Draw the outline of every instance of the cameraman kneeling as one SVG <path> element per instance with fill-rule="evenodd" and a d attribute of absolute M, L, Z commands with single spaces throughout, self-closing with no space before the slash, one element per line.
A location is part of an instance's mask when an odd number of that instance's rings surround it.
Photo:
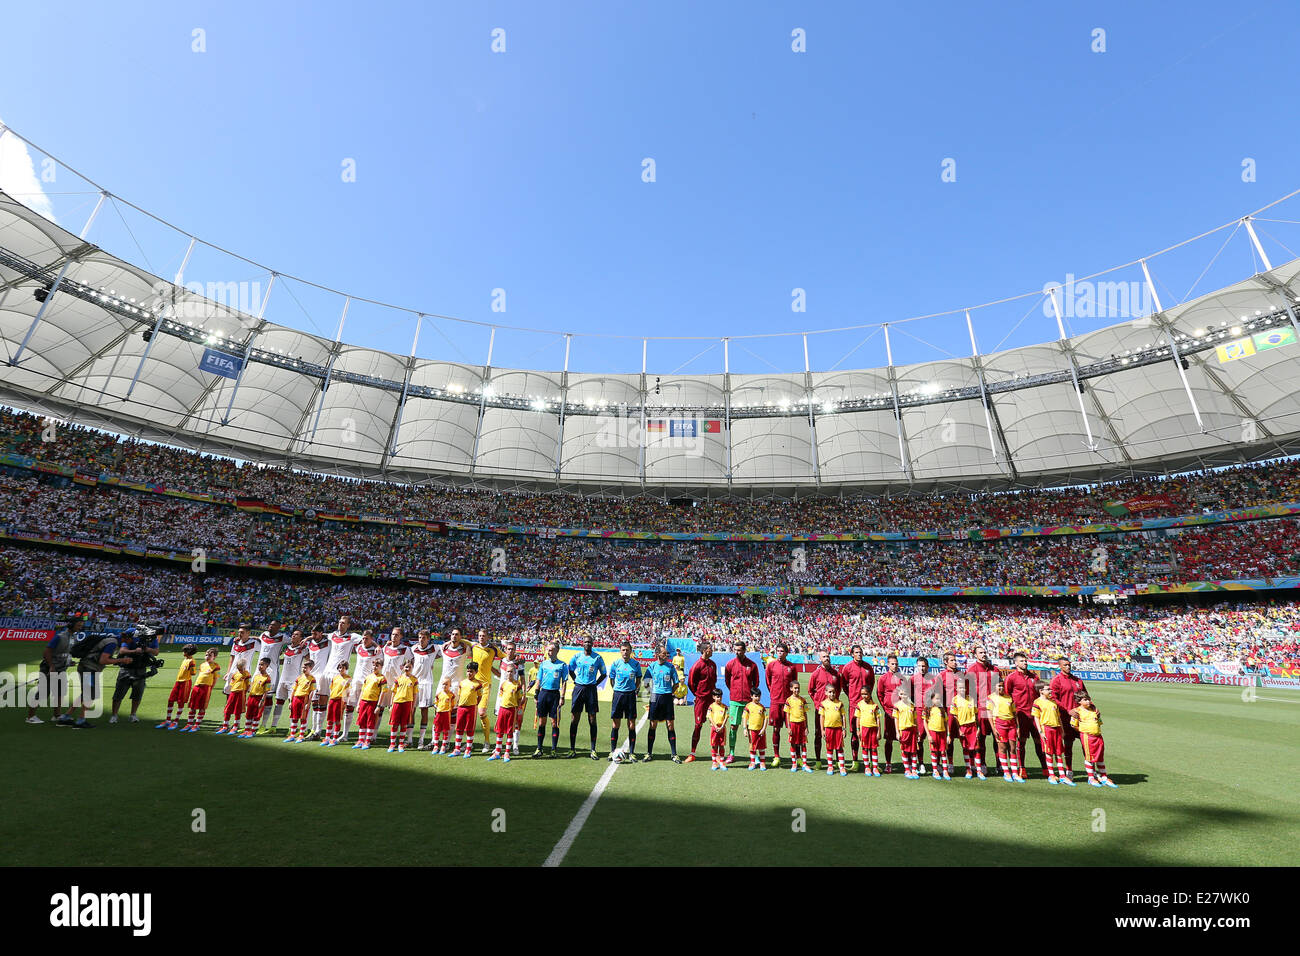
<path fill-rule="evenodd" d="M 114 634 L 102 632 L 88 632 L 79 630 L 73 634 L 69 650 L 70 657 L 78 660 L 76 670 L 80 687 L 78 698 L 70 701 L 68 710 L 54 720 L 55 726 L 87 729 L 94 726 L 87 718 L 87 712 L 93 708 L 98 713 L 102 687 L 102 673 L 104 668 L 116 661 L 115 655 L 119 642 Z M 74 712 L 79 715 L 74 719 Z"/>
<path fill-rule="evenodd" d="M 117 723 L 120 704 L 129 691 L 131 697 L 130 722 L 139 722 L 137 712 L 143 696 L 147 679 L 157 672 L 160 666 L 157 656 L 159 643 L 157 629 L 139 624 L 130 635 L 123 638 L 117 657 L 111 661 L 120 667 L 111 704 L 110 724 Z"/>

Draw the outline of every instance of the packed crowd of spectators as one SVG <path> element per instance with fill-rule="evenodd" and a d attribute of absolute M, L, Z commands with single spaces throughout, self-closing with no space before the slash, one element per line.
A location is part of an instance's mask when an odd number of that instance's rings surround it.
<path fill-rule="evenodd" d="M 861 533 L 1077 523 L 1110 519 L 1107 502 L 1143 499 L 1140 515 L 1182 514 L 1300 499 L 1300 463 L 1287 461 L 1163 477 L 1145 477 L 1072 488 L 898 497 L 863 495 L 794 498 L 719 498 L 689 508 L 651 496 L 627 497 L 456 490 L 440 486 L 360 481 L 260 466 L 126 439 L 17 412 L 0 410 L 0 449 L 80 469 L 93 475 L 104 472 L 192 491 L 258 499 L 290 508 L 483 524 L 662 532 L 811 533 Z"/>
<path fill-rule="evenodd" d="M 403 577 L 431 573 L 689 585 L 877 587 L 1130 584 L 1269 577 L 1300 573 L 1300 536 L 1296 518 L 1281 518 L 1166 532 L 1138 532 L 1101 539 L 1090 535 L 982 540 L 781 544 L 555 538 L 473 532 L 448 535 L 417 527 L 331 521 L 251 513 L 226 506 L 75 483 L 10 469 L 0 475 L 0 524 L 6 531 L 189 553 L 201 548 L 208 560 L 232 563 L 264 561 L 295 566 L 367 570 L 372 576 Z"/>
<path fill-rule="evenodd" d="M 400 623 L 409 634 L 426 627 L 442 636 L 454 625 L 472 629 L 484 627 L 496 638 L 511 638 L 532 649 L 551 637 L 574 643 L 587 636 L 603 647 L 626 640 L 644 648 L 661 639 L 709 640 L 725 651 L 735 639 L 745 639 L 751 651 L 769 655 L 782 640 L 796 653 L 846 653 L 856 643 L 868 654 L 935 655 L 947 650 L 969 655 L 981 644 L 997 659 L 1022 649 L 1038 660 L 1065 654 L 1077 659 L 1124 664 L 1134 660 L 1174 663 L 1240 662 L 1245 665 L 1300 659 L 1300 603 L 1288 600 L 1196 606 L 1143 604 L 1112 607 L 1061 602 L 1048 606 L 1006 602 L 859 600 L 828 598 L 750 599 L 734 596 L 619 595 L 615 593 L 314 580 L 306 576 L 271 576 L 254 573 L 197 574 L 138 561 L 68 554 L 39 548 L 0 546 L 0 616 L 84 616 L 89 622 L 147 619 L 163 622 L 174 634 L 233 628 L 241 622 L 306 626 L 350 613 L 358 625 L 383 630 Z"/>

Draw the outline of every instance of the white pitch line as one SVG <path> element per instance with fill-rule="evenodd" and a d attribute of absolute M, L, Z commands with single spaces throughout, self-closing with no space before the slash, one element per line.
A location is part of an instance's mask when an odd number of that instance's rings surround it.
<path fill-rule="evenodd" d="M 1260 700 L 1264 700 L 1274 702 L 1300 703 L 1300 700 L 1292 699 L 1285 699 L 1257 696 L 1253 699 Z"/>
<path fill-rule="evenodd" d="M 615 772 L 622 765 L 617 762 L 612 762 L 599 779 L 585 801 L 570 822 L 564 833 L 543 864 L 543 868 L 558 867 L 575 841 Z M 648 709 L 636 727 L 638 734 L 644 726 L 648 717 Z"/>

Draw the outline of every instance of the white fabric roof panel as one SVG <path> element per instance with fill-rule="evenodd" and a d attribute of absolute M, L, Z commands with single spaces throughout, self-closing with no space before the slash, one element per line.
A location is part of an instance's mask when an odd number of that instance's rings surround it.
<path fill-rule="evenodd" d="M 980 475 L 999 476 L 1004 472 L 994 460 L 988 426 L 979 400 L 966 400 L 904 409 L 903 420 L 913 472 L 916 478 L 942 480 L 954 475 L 976 476 Z"/>
<path fill-rule="evenodd" d="M 892 412 L 869 411 L 849 414 L 824 414 L 817 417 L 818 460 L 821 480 L 827 482 L 861 480 L 895 482 L 904 476 L 899 457 L 896 426 Z"/>
<path fill-rule="evenodd" d="M 749 418 L 732 421 L 732 471 L 734 484 L 748 484 L 810 482 L 813 477 L 811 430 L 807 417 L 792 416 L 778 419 Z"/>
<path fill-rule="evenodd" d="M 535 478 L 553 477 L 556 452 L 559 441 L 558 414 L 489 407 L 485 409 L 479 438 L 475 472 L 484 475 L 520 476 Z"/>
<path fill-rule="evenodd" d="M 567 416 L 565 420 L 563 452 L 561 462 L 561 477 L 575 481 L 606 481 L 628 483 L 640 483 L 639 456 L 642 439 L 640 431 L 640 410 L 625 417 L 613 413 L 591 416 Z"/>
<path fill-rule="evenodd" d="M 428 474 L 431 462 L 437 462 L 439 470 L 454 474 L 469 474 L 478 409 L 470 405 L 413 397 L 406 402 L 393 454 L 389 463 L 391 468 Z"/>

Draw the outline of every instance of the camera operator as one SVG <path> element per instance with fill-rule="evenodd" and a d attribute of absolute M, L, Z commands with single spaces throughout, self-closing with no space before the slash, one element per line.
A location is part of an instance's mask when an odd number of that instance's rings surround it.
<path fill-rule="evenodd" d="M 88 729 L 94 726 L 86 717 L 87 709 L 99 700 L 102 689 L 102 673 L 105 667 L 114 662 L 119 642 L 115 634 L 103 632 L 88 632 L 79 629 L 73 636 L 69 652 L 71 657 L 78 659 L 77 672 L 80 686 L 79 699 L 70 705 L 66 713 L 54 719 L 55 726 Z M 79 711 L 78 717 L 74 720 L 73 711 Z"/>
<path fill-rule="evenodd" d="M 157 656 L 159 644 L 157 629 L 141 624 L 123 638 L 118 654 L 111 662 L 120 667 L 111 704 L 110 724 L 117 723 L 120 704 L 129 692 L 131 696 L 130 722 L 139 723 L 137 712 L 144 693 L 146 681 L 158 671 L 160 664 Z"/>
<path fill-rule="evenodd" d="M 37 714 L 38 708 L 43 705 L 52 707 L 52 718 L 57 719 L 64 705 L 64 689 L 68 687 L 66 673 L 70 660 L 70 648 L 72 640 L 72 627 L 57 628 L 53 638 L 46 643 L 39 666 L 37 684 L 29 700 L 27 724 L 45 723 Z"/>

